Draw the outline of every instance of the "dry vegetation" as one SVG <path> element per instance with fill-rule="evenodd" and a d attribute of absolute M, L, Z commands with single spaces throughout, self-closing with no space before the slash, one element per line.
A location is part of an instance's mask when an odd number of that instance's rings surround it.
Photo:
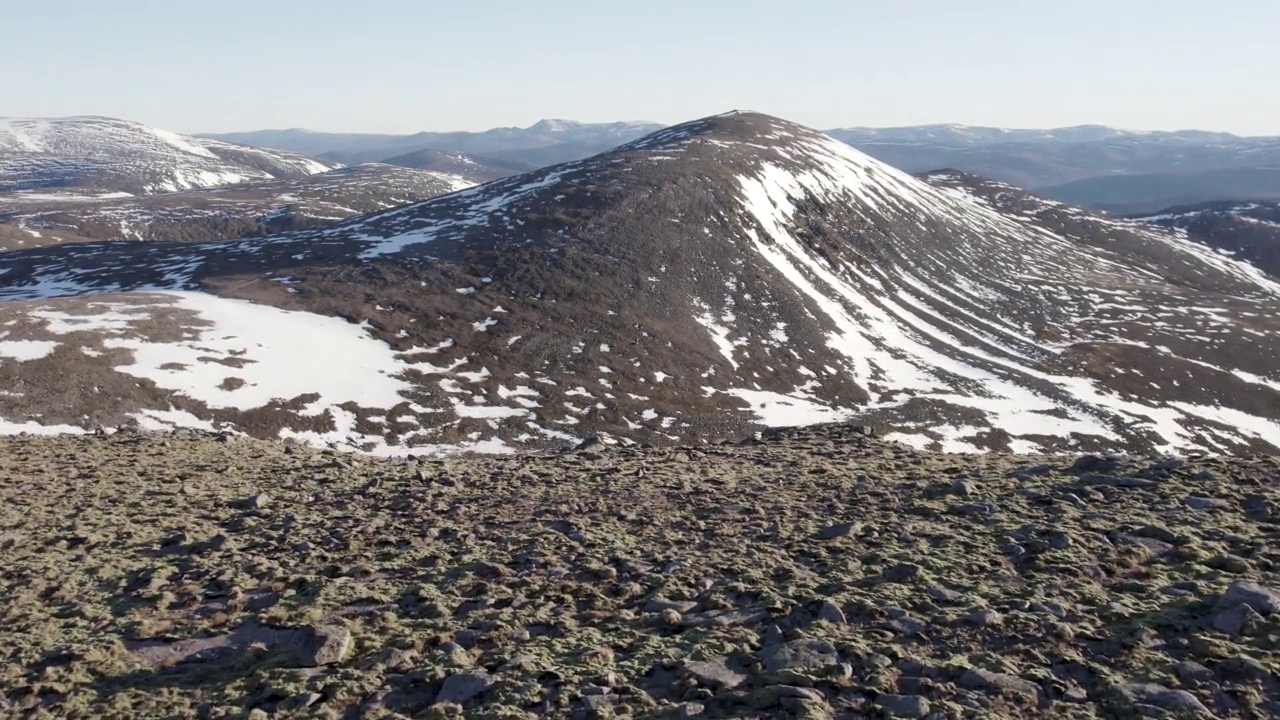
<path fill-rule="evenodd" d="M 195 434 L 0 439 L 0 714 L 29 717 L 387 718 L 392 717 L 1044 717 L 1273 717 L 1280 714 L 1279 458 L 1169 460 L 938 455 L 882 444 L 843 426 L 782 433 L 757 443 L 677 449 L 586 449 L 561 455 L 447 460 L 377 460 L 280 444 Z"/>

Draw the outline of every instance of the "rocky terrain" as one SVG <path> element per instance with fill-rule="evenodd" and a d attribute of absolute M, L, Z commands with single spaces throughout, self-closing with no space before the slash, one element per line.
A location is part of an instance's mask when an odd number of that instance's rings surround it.
<path fill-rule="evenodd" d="M 0 192 L 37 191 L 55 198 L 78 199 L 128 195 L 143 195 L 260 180 L 296 178 L 331 170 L 337 165 L 290 153 L 185 136 L 126 120 L 101 117 L 70 117 L 62 118 L 0 118 Z"/>
<path fill-rule="evenodd" d="M 104 437 L 0 439 L 0 714 L 25 717 L 392 718 L 405 717 L 1260 718 L 1280 715 L 1280 494 L 1280 457 L 1143 458 L 934 454 L 868 438 L 859 426 L 833 425 L 781 432 L 735 444 L 622 449 L 594 444 L 563 454 L 476 459 L 377 459 L 207 433 L 144 434 L 127 428 Z"/>
<path fill-rule="evenodd" d="M 0 375 L 9 391 L 0 398 L 0 418 L 8 431 L 80 432 L 133 420 L 150 427 L 232 428 L 261 437 L 288 436 L 391 454 L 544 448 L 599 434 L 611 443 L 687 443 L 738 437 L 760 428 L 862 417 L 904 443 L 945 451 L 1270 451 L 1280 445 L 1280 285 L 1256 268 L 1167 230 L 1028 198 L 1009 187 L 945 173 L 921 179 L 903 174 L 819 133 L 776 118 L 741 112 L 686 123 L 594 157 L 320 228 L 227 242 L 88 244 L 0 253 Z"/>
<path fill-rule="evenodd" d="M 243 238 L 323 225 L 356 215 L 370 213 L 443 195 L 475 185 L 475 181 L 458 175 L 379 164 L 364 164 L 286 180 L 250 181 L 233 185 L 135 197 L 79 199 L 31 192 L 0 193 L 0 251 L 93 240 L 128 240 L 190 242 Z"/>
<path fill-rule="evenodd" d="M 429 149 L 424 149 L 387 158 L 383 162 L 387 164 L 456 175 L 475 182 L 480 183 L 526 173 L 537 169 L 538 165 L 529 162 L 496 158 L 470 156 L 460 153 Z"/>

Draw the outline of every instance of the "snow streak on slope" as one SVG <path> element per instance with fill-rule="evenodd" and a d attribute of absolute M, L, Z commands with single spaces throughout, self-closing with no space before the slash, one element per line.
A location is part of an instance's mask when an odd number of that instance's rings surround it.
<path fill-rule="evenodd" d="M 901 258 L 897 266 L 858 267 L 852 263 L 834 266 L 805 248 L 793 235 L 798 202 L 814 198 L 879 211 L 944 216 L 972 230 L 1009 234 L 1009 240 L 1051 245 L 1060 262 L 1077 272 L 1107 273 L 1113 283 L 1127 270 L 1041 231 L 1027 239 L 1025 229 L 963 198 L 958 199 L 877 163 L 841 144 L 827 139 L 804 138 L 790 144 L 814 162 L 798 173 L 765 163 L 756 174 L 739 177 L 745 206 L 764 232 L 764 239 L 752 228 L 745 229 L 757 252 L 825 313 L 836 329 L 828 337 L 828 346 L 846 356 L 848 370 L 872 395 L 890 399 L 873 402 L 868 408 L 892 406 L 910 398 L 927 398 L 982 412 L 992 427 L 1022 440 L 1023 447 L 1034 445 L 1034 436 L 1069 436 L 1074 433 L 1117 439 L 1113 421 L 1150 424 L 1164 451 L 1191 447 L 1191 434 L 1178 420 L 1192 418 L 1219 423 L 1274 444 L 1280 444 L 1280 423 L 1233 410 L 1189 403 L 1145 405 L 1102 390 L 1087 379 L 1043 372 L 1028 358 L 1028 349 L 1043 356 L 1057 351 L 1003 324 L 966 316 L 964 324 L 947 319 L 924 303 L 945 293 L 953 298 L 980 283 L 990 287 L 990 277 L 928 277 L 921 262 Z M 1176 236 L 1153 234 L 1151 238 L 1263 293 L 1275 295 L 1280 288 L 1263 274 Z M 961 254 L 979 249 L 954 242 L 944 249 Z M 712 330 L 716 344 L 726 343 L 724 327 Z M 952 261 L 945 264 L 953 273 L 966 269 L 966 263 Z M 1126 279 L 1136 284 L 1148 280 L 1139 272 Z M 965 304 L 980 305 L 984 298 L 968 297 Z"/>

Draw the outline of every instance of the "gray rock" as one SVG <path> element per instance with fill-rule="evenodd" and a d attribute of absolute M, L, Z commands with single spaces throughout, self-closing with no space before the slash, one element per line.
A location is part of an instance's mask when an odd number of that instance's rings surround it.
<path fill-rule="evenodd" d="M 948 489 L 948 493 L 954 495 L 967 498 L 977 494 L 977 487 L 973 482 L 967 479 L 961 479 L 954 482 Z"/>
<path fill-rule="evenodd" d="M 760 651 L 760 658 L 766 670 L 772 673 L 777 673 L 785 671 L 818 672 L 837 666 L 839 662 L 838 652 L 830 641 L 819 639 L 801 639 L 766 647 Z"/>
<path fill-rule="evenodd" d="M 1125 488 L 1143 488 L 1156 486 L 1156 482 L 1152 480 L 1141 478 L 1119 476 L 1096 473 L 1085 473 L 1081 478 L 1081 482 L 1087 486 L 1095 486 Z"/>
<path fill-rule="evenodd" d="M 328 625 L 311 627 L 306 637 L 295 651 L 298 660 L 303 666 L 316 667 L 334 664 L 342 661 L 350 648 L 352 640 L 351 631 L 343 626 Z"/>
<path fill-rule="evenodd" d="M 954 603 L 963 597 L 961 593 L 942 586 L 935 585 L 927 589 L 927 592 L 930 597 L 939 602 L 950 603 Z"/>
<path fill-rule="evenodd" d="M 926 698 L 913 695 L 880 694 L 873 703 L 891 717 L 920 718 L 927 716 L 930 710 L 930 703 Z"/>
<path fill-rule="evenodd" d="M 816 538 L 820 540 L 832 540 L 852 535 L 860 532 L 862 527 L 861 523 L 853 522 L 846 522 L 829 526 L 821 530 L 816 534 Z"/>
<path fill-rule="evenodd" d="M 1280 593 L 1273 589 L 1253 582 L 1243 581 L 1237 581 L 1224 592 L 1217 604 L 1218 610 L 1229 609 L 1241 604 L 1248 605 L 1259 614 L 1266 615 L 1280 611 Z"/>
<path fill-rule="evenodd" d="M 844 625 L 848 622 L 842 609 L 835 603 L 829 599 L 824 599 L 819 607 L 818 616 L 820 619 L 837 625 Z"/>
<path fill-rule="evenodd" d="M 1192 694 L 1183 690 L 1175 690 L 1153 683 L 1140 683 L 1125 683 L 1118 688 L 1122 694 L 1136 703 L 1149 705 L 1173 712 L 1189 712 L 1210 715 L 1209 710 Z"/>
<path fill-rule="evenodd" d="M 268 506 L 271 500 L 269 495 L 265 493 L 259 493 L 244 499 L 240 502 L 241 506 L 247 509 L 262 509 Z"/>
<path fill-rule="evenodd" d="M 680 619 L 679 624 L 684 627 L 725 627 L 737 625 L 745 625 L 760 622 L 768 617 L 769 613 L 764 610 L 744 609 L 721 609 L 686 615 Z"/>
<path fill-rule="evenodd" d="M 698 601 L 680 601 L 670 600 L 660 597 L 655 597 L 648 600 L 644 607 L 644 612 L 657 613 L 670 609 L 674 610 L 682 614 L 690 612 L 698 606 Z"/>
<path fill-rule="evenodd" d="M 983 627 L 1003 624 L 1003 617 L 1000 613 L 988 608 L 976 608 L 965 615 L 964 619 L 967 623 Z"/>
<path fill-rule="evenodd" d="M 1250 565 L 1247 560 L 1239 556 L 1227 553 L 1223 553 L 1209 559 L 1206 563 L 1209 567 L 1227 572 L 1238 574 L 1248 572 Z"/>
<path fill-rule="evenodd" d="M 1213 672 L 1203 665 L 1192 661 L 1185 661 L 1175 664 L 1174 669 L 1176 674 L 1183 685 L 1194 687 L 1211 682 L 1214 677 Z"/>
<path fill-rule="evenodd" d="M 1199 510 L 1222 509 L 1226 509 L 1230 507 L 1230 503 L 1224 499 L 1193 496 L 1189 496 L 1183 501 L 1187 506 L 1193 509 Z"/>
<path fill-rule="evenodd" d="M 445 680 L 435 701 L 437 703 L 455 703 L 462 705 L 480 695 L 493 683 L 493 679 L 486 673 L 476 672 L 465 672 L 451 675 Z"/>
<path fill-rule="evenodd" d="M 717 657 L 707 661 L 690 663 L 685 667 L 688 672 L 701 686 L 717 689 L 733 689 L 740 685 L 746 680 L 746 676 L 728 667 L 726 657 Z"/>
<path fill-rule="evenodd" d="M 1249 605 L 1244 602 L 1231 608 L 1219 612 L 1214 616 L 1213 627 L 1218 630 L 1231 636 L 1238 636 L 1248 634 L 1253 626 L 1258 622 L 1262 620 L 1262 616 Z"/>
<path fill-rule="evenodd" d="M 1037 702 L 1040 694 L 1040 687 L 1032 682 L 1016 676 L 979 669 L 969 669 L 958 679 L 958 685 L 963 688 L 991 693 L 996 693 L 1014 697 L 1019 697 L 1028 702 Z"/>
<path fill-rule="evenodd" d="M 900 563 L 885 570 L 882 575 L 883 579 L 888 582 L 906 582 L 921 576 L 922 567 L 913 563 Z"/>

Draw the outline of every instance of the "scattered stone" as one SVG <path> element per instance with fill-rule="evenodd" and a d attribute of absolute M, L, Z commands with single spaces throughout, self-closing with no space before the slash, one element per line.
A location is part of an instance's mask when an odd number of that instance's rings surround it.
<path fill-rule="evenodd" d="M 465 672 L 451 675 L 445 680 L 435 700 L 436 703 L 455 703 L 459 705 L 464 705 L 481 694 L 493 683 L 493 679 L 486 673 L 480 672 Z"/>
<path fill-rule="evenodd" d="M 1262 616 L 1247 603 L 1242 603 L 1231 608 L 1219 612 L 1214 616 L 1213 625 L 1215 629 L 1232 636 L 1247 635 L 1262 620 Z"/>
<path fill-rule="evenodd" d="M 999 625 L 1003 623 L 1003 616 L 994 610 L 987 608 L 976 608 L 965 615 L 964 620 L 966 622 L 981 627 Z"/>
<path fill-rule="evenodd" d="M 903 583 L 915 579 L 921 575 L 922 569 L 920 565 L 913 563 L 900 563 L 885 570 L 882 575 L 883 579 L 888 582 Z"/>
<path fill-rule="evenodd" d="M 670 600 L 660 597 L 655 597 L 648 600 L 643 608 L 645 612 L 658 613 L 671 609 L 683 614 L 693 610 L 698 606 L 698 601 L 676 601 Z"/>
<path fill-rule="evenodd" d="M 845 625 L 847 622 L 846 616 L 841 607 L 829 599 L 824 599 L 819 606 L 818 616 L 821 620 L 838 625 Z"/>
<path fill-rule="evenodd" d="M 330 625 L 308 627 L 306 638 L 295 652 L 301 665 L 308 667 L 316 667 L 335 664 L 342 661 L 350 648 L 352 641 L 351 631 L 344 626 Z"/>
<path fill-rule="evenodd" d="M 1231 506 L 1228 501 L 1217 498 L 1211 498 L 1195 496 L 1188 496 L 1184 501 L 1187 506 L 1198 510 L 1221 509 L 1227 509 Z"/>
<path fill-rule="evenodd" d="M 1227 553 L 1223 553 L 1210 558 L 1206 563 L 1209 567 L 1231 573 L 1236 574 L 1247 573 L 1250 569 L 1250 565 L 1247 560 L 1239 556 Z"/>
<path fill-rule="evenodd" d="M 861 531 L 861 524 L 856 522 L 846 522 L 829 526 L 819 531 L 816 536 L 818 540 L 831 540 L 840 538 L 855 534 Z"/>
<path fill-rule="evenodd" d="M 707 661 L 691 663 L 686 666 L 687 671 L 701 686 L 722 689 L 732 689 L 738 687 L 746 680 L 746 676 L 729 668 L 725 657 L 718 657 Z"/>
<path fill-rule="evenodd" d="M 873 703 L 891 717 L 914 718 L 923 718 L 930 713 L 930 703 L 925 697 L 913 695 L 879 694 Z"/>
<path fill-rule="evenodd" d="M 1209 715 L 1209 711 L 1192 693 L 1182 690 L 1175 690 L 1153 683 L 1136 682 L 1122 684 L 1119 689 L 1121 693 L 1135 703 L 1150 705 L 1171 712 L 1188 712 Z"/>
<path fill-rule="evenodd" d="M 836 666 L 839 662 L 839 656 L 834 646 L 830 641 L 822 639 L 801 639 L 763 648 L 760 652 L 760 659 L 766 670 L 772 673 L 779 673 L 785 671 L 823 671 Z"/>
<path fill-rule="evenodd" d="M 1087 473 L 1079 479 L 1085 486 L 1094 486 L 1124 488 L 1144 488 L 1156 486 L 1156 482 L 1149 479 L 1119 476 L 1096 473 Z"/>
<path fill-rule="evenodd" d="M 968 689 L 1002 694 L 1008 696 L 1020 698 L 1027 702 L 1034 703 L 1038 701 L 1040 690 L 1039 686 L 1032 682 L 1016 676 L 1002 673 L 998 673 L 982 669 L 969 669 L 958 679 L 958 686 Z"/>
<path fill-rule="evenodd" d="M 259 509 L 263 509 L 269 505 L 271 501 L 270 495 L 264 493 L 258 493 L 244 499 L 239 503 L 243 508 L 254 510 Z"/>
<path fill-rule="evenodd" d="M 1219 610 L 1233 608 L 1238 605 L 1246 604 L 1263 616 L 1280 611 L 1280 593 L 1273 589 L 1253 582 L 1245 581 L 1238 581 L 1230 586 L 1223 594 L 1216 605 Z"/>
<path fill-rule="evenodd" d="M 1211 682 L 1214 677 L 1213 672 L 1203 665 L 1192 661 L 1183 661 L 1176 664 L 1174 668 L 1176 674 L 1182 684 L 1191 687 L 1196 687 Z"/>
<path fill-rule="evenodd" d="M 963 597 L 962 593 L 939 585 L 935 585 L 927 589 L 928 595 L 935 600 L 946 603 L 955 603 Z"/>

